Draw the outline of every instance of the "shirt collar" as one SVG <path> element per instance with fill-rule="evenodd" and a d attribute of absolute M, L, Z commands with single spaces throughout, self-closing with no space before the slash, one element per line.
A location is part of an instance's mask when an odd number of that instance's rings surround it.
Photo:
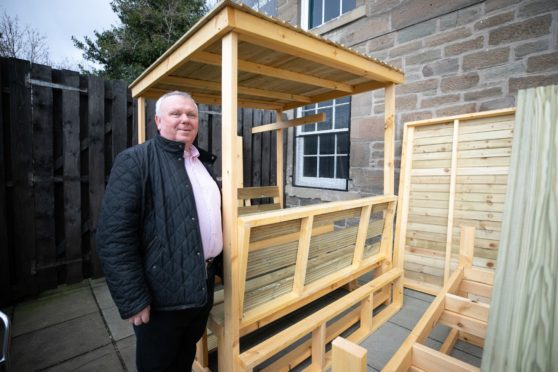
<path fill-rule="evenodd" d="M 199 151 L 194 145 L 190 145 L 190 150 L 184 150 L 184 158 L 188 158 L 192 160 L 192 159 L 197 158 L 200 156 L 200 152 Z"/>

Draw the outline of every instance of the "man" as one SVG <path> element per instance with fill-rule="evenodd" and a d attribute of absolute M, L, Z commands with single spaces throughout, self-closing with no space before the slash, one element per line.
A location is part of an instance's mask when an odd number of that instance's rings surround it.
<path fill-rule="evenodd" d="M 221 258 L 222 245 L 221 208 L 220 191 L 208 168 L 216 160 L 213 156 L 192 145 L 198 133 L 198 107 L 187 93 L 175 91 L 164 95 L 157 101 L 155 121 L 159 133 L 155 138 L 123 151 L 115 160 L 103 200 L 96 237 L 97 249 L 110 291 L 122 318 L 133 324 L 137 339 L 136 362 L 139 371 L 189 371 L 195 355 L 195 344 L 203 334 L 213 302 L 214 261 Z"/>

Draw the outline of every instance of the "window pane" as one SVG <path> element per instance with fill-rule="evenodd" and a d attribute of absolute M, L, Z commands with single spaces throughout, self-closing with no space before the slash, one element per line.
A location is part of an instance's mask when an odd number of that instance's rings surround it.
<path fill-rule="evenodd" d="M 303 176 L 306 177 L 316 177 L 317 175 L 317 158 L 315 157 L 305 157 L 304 159 L 303 172 Z"/>
<path fill-rule="evenodd" d="M 342 0 L 342 13 L 345 13 L 349 11 L 354 9 L 356 5 L 356 0 Z"/>
<path fill-rule="evenodd" d="M 350 102 L 350 96 L 344 96 L 346 97 L 337 98 L 336 101 L 337 104 L 346 103 Z"/>
<path fill-rule="evenodd" d="M 303 110 L 306 111 L 311 110 L 313 113 L 314 108 L 315 110 L 316 104 L 311 104 L 309 105 L 304 106 Z"/>
<path fill-rule="evenodd" d="M 260 11 L 266 13 L 271 16 L 276 16 L 276 9 L 277 9 L 275 0 L 263 0 L 265 1 L 260 1 Z"/>
<path fill-rule="evenodd" d="M 336 106 L 335 119 L 335 127 L 336 129 L 347 128 L 349 127 L 350 111 L 350 105 L 346 104 L 338 106 Z"/>
<path fill-rule="evenodd" d="M 332 129 L 332 108 L 330 107 L 331 108 L 326 108 L 318 109 L 318 113 L 325 113 L 327 119 L 323 122 L 318 123 L 317 129 L 320 130 L 328 130 Z"/>
<path fill-rule="evenodd" d="M 328 157 L 320 157 L 319 177 L 330 178 L 334 178 L 334 161 L 335 157 L 331 156 L 326 156 Z"/>
<path fill-rule="evenodd" d="M 320 135 L 320 153 L 321 155 L 328 154 L 334 154 L 334 146 L 335 134 L 328 134 L 324 135 Z"/>
<path fill-rule="evenodd" d="M 331 106 L 333 105 L 333 100 L 330 100 L 326 101 L 318 103 L 318 107 L 322 107 Z"/>
<path fill-rule="evenodd" d="M 316 155 L 317 153 L 317 136 L 307 136 L 303 138 L 304 144 L 304 155 Z"/>
<path fill-rule="evenodd" d="M 307 124 L 302 126 L 302 132 L 311 132 L 315 131 L 315 124 L 311 123 L 313 124 Z"/>
<path fill-rule="evenodd" d="M 348 133 L 339 133 L 341 134 L 337 134 L 337 154 L 348 154 L 349 152 L 349 137 Z"/>
<path fill-rule="evenodd" d="M 335 0 L 328 0 L 326 4 L 324 11 L 324 22 L 326 22 L 330 20 L 339 16 L 340 14 L 340 7 L 339 9 L 340 4 L 339 1 Z"/>
<path fill-rule="evenodd" d="M 312 0 L 310 3 L 310 22 L 309 28 L 311 28 L 319 26 L 322 22 L 322 0 Z"/>
<path fill-rule="evenodd" d="M 337 178 L 347 179 L 348 177 L 348 156 L 340 156 L 336 157 L 337 162 L 336 177 Z"/>

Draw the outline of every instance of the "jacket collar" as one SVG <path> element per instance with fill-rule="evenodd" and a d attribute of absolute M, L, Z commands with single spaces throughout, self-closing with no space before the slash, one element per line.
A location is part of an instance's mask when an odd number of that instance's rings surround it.
<path fill-rule="evenodd" d="M 170 140 L 165 138 L 158 134 L 157 134 L 154 139 L 157 146 L 161 147 L 165 151 L 182 156 L 184 154 L 184 150 L 185 146 L 184 143 Z M 212 164 L 217 160 L 216 156 L 202 149 L 198 148 L 200 154 L 199 159 L 203 162 Z"/>
<path fill-rule="evenodd" d="M 164 150 L 168 152 L 174 153 L 182 155 L 184 152 L 184 147 L 185 147 L 184 143 L 170 140 L 165 138 L 158 134 L 157 134 L 155 138 L 155 143 L 159 146 Z"/>

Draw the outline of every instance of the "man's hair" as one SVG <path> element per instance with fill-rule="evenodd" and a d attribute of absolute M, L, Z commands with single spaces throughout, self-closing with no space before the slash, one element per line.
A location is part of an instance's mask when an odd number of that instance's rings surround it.
<path fill-rule="evenodd" d="M 160 109 L 162 102 L 163 101 L 167 98 L 173 96 L 181 96 L 189 99 L 193 101 L 197 108 L 197 105 L 195 101 L 190 94 L 182 91 L 173 91 L 165 94 L 159 98 L 156 102 L 156 110 L 155 114 L 160 117 Z"/>

